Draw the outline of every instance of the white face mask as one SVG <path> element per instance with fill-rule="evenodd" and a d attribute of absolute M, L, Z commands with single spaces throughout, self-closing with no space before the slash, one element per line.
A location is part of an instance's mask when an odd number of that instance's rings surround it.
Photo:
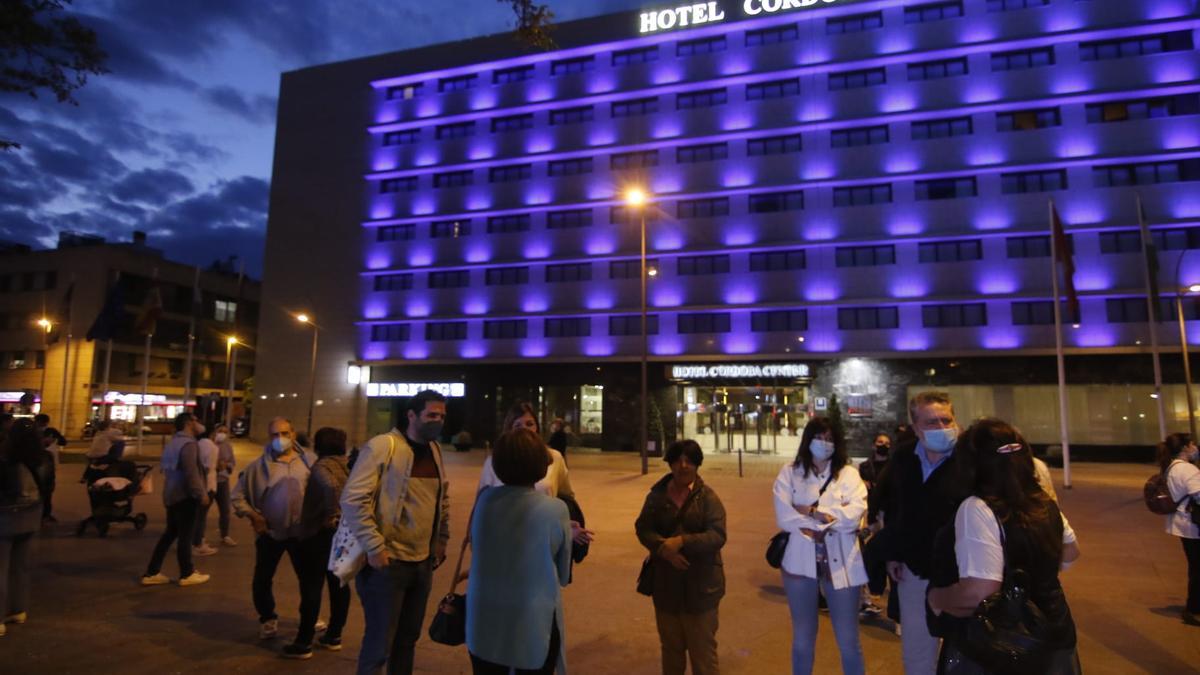
<path fill-rule="evenodd" d="M 812 439 L 810 446 L 810 451 L 814 459 L 818 461 L 826 461 L 834 454 L 835 446 L 832 442 L 820 439 Z"/>
<path fill-rule="evenodd" d="M 225 442 L 228 438 L 227 434 L 223 432 L 219 432 L 215 434 L 214 439 L 217 443 L 221 443 Z"/>

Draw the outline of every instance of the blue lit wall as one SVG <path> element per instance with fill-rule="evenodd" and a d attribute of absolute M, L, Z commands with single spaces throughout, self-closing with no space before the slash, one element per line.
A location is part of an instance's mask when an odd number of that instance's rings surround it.
<path fill-rule="evenodd" d="M 1050 260 L 1037 241 L 1016 241 L 1048 234 L 1048 204 L 1053 198 L 1074 242 L 1082 315 L 1066 344 L 1078 350 L 1132 348 L 1147 336 L 1135 302 L 1142 292 L 1140 258 L 1121 231 L 1136 233 L 1135 192 L 1162 244 L 1164 293 L 1181 254 L 1200 245 L 1200 63 L 1194 45 L 1199 20 L 1195 1 L 966 0 L 939 20 L 917 21 L 918 2 L 846 2 L 637 38 L 638 14 L 628 14 L 627 33 L 599 36 L 593 45 L 374 81 L 363 192 L 360 354 L 365 360 L 575 359 L 637 355 L 641 338 L 610 320 L 639 312 L 637 274 L 612 279 L 613 263 L 638 260 L 637 222 L 610 217 L 626 186 L 641 185 L 655 194 L 648 243 L 657 274 L 649 283 L 649 305 L 658 322 L 649 347 L 658 357 L 862 353 L 1025 353 L 1054 349 L 1053 330 L 1036 304 L 1050 299 Z M 800 151 L 751 156 L 755 140 L 800 135 Z M 724 158 L 680 164 L 680 148 L 725 143 Z M 613 170 L 614 155 L 657 150 L 656 167 Z M 767 194 L 802 191 L 802 209 L 753 208 Z M 728 214 L 680 218 L 700 199 L 727 199 Z M 724 50 L 677 56 L 680 43 L 722 36 Z M 729 256 L 713 274 L 680 274 L 700 255 Z M 614 118 L 614 106 L 653 97 L 658 112 Z M 765 252 L 804 256 L 802 265 L 761 271 Z M 723 89 L 725 103 L 679 109 L 694 93 Z M 614 65 L 614 53 L 653 47 L 652 61 Z M 550 167 L 589 158 L 590 172 L 552 177 Z M 585 280 L 547 281 L 547 266 L 568 264 Z M 527 164 L 528 176 L 492 183 L 493 169 Z M 790 94 L 759 99 L 755 85 L 787 81 Z M 431 275 L 461 272 L 461 286 L 431 289 Z M 1200 254 L 1181 267 L 1183 284 L 1200 282 Z M 891 201 L 866 205 L 861 195 L 889 185 Z M 855 87 L 859 74 L 881 70 L 887 84 Z M 454 172 L 470 172 L 470 184 L 434 187 Z M 918 131 L 957 119 L 960 133 Z M 580 210 L 571 226 L 551 227 L 551 219 Z M 895 247 L 870 259 L 879 264 L 860 264 L 869 247 Z M 503 267 L 522 282 L 499 286 Z M 550 124 L 570 114 L 590 116 L 583 121 Z M 877 142 L 860 145 L 873 126 Z M 562 63 L 592 57 L 585 66 Z"/>

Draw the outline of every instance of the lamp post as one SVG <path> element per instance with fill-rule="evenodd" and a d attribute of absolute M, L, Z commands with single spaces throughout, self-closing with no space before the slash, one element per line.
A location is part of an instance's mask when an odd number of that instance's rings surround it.
<path fill-rule="evenodd" d="M 648 474 L 648 387 L 647 361 L 648 357 L 647 294 L 648 273 L 647 258 L 646 215 L 645 209 L 648 201 L 647 193 L 639 188 L 633 188 L 627 191 L 625 199 L 627 205 L 638 210 L 640 217 L 640 284 L 641 330 L 640 381 L 641 390 L 640 409 L 639 443 L 641 460 L 641 474 Z"/>
<path fill-rule="evenodd" d="M 318 348 L 319 332 L 319 327 L 312 319 L 309 315 L 302 313 L 295 316 L 296 320 L 301 323 L 310 325 L 313 328 L 310 373 L 309 402 L 306 429 L 306 435 L 312 444 L 312 427 L 315 403 L 315 380 Z"/>
<path fill-rule="evenodd" d="M 39 400 L 39 413 L 43 413 L 45 404 L 45 390 L 48 359 L 49 337 L 53 327 L 52 321 L 48 318 L 44 316 L 35 323 L 42 330 L 43 336 L 43 349 L 42 370 L 38 394 Z"/>
<path fill-rule="evenodd" d="M 1185 293 L 1200 293 L 1200 284 L 1192 284 L 1185 289 L 1180 280 L 1180 274 L 1183 260 L 1189 249 L 1185 249 L 1178 258 L 1175 274 L 1176 290 L 1176 310 L 1185 380 L 1185 394 L 1187 401 L 1189 430 L 1194 443 L 1197 438 L 1195 416 L 1194 401 L 1191 384 L 1192 380 L 1190 368 L 1190 362 L 1183 306 L 1183 298 Z"/>
<path fill-rule="evenodd" d="M 233 348 L 238 344 L 238 338 L 235 336 L 228 336 L 226 340 L 226 358 L 225 363 L 227 374 L 226 402 L 224 420 L 226 425 L 231 424 L 232 400 L 234 389 L 234 375 L 231 366 L 231 356 Z"/>

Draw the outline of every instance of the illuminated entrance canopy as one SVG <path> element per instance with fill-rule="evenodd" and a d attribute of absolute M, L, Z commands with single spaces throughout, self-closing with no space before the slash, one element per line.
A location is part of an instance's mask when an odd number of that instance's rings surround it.
<path fill-rule="evenodd" d="M 720 1 L 687 4 L 667 9 L 645 11 L 640 14 L 640 33 L 644 34 L 723 21 L 726 15 Z M 839 0 L 744 0 L 741 4 L 744 16 L 756 16 L 764 13 L 769 14 L 783 11 L 807 8 L 820 4 L 830 4 Z"/>
<path fill-rule="evenodd" d="M 465 383 L 405 383 L 401 382 L 385 383 L 367 382 L 367 397 L 411 397 L 423 390 L 431 390 L 436 391 L 447 397 L 457 398 L 465 396 Z"/>
<path fill-rule="evenodd" d="M 808 364 L 723 364 L 721 365 L 677 365 L 671 367 L 671 378 L 678 380 L 720 379 L 773 378 L 801 379 L 810 377 L 810 370 Z"/>

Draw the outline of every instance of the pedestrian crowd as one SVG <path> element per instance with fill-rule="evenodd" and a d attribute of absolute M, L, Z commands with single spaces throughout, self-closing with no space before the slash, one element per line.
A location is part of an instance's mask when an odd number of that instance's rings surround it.
<path fill-rule="evenodd" d="M 795 457 L 781 468 L 771 491 L 778 532 L 766 550 L 767 563 L 779 569 L 792 624 L 792 673 L 813 673 L 820 611 L 827 608 L 844 674 L 865 673 L 858 620 L 888 612 L 901 638 L 905 674 L 1080 673 L 1075 626 L 1059 576 L 1081 555 L 1075 534 L 1057 501 L 1047 469 L 1017 429 L 1000 419 L 983 418 L 962 429 L 947 395 L 926 391 L 911 398 L 910 424 L 875 437 L 870 456 L 856 468 L 834 420 L 814 416 L 803 429 Z M 279 635 L 273 579 L 286 553 L 300 589 L 299 629 L 282 651 L 284 658 L 311 658 L 315 648 L 340 651 L 354 583 L 365 621 L 357 673 L 411 673 L 436 569 L 448 558 L 450 498 L 440 444 L 447 406 L 442 394 L 424 390 L 411 398 L 396 425 L 347 457 L 346 433 L 323 427 L 303 446 L 288 419 L 274 418 L 263 454 L 238 472 L 225 426 L 209 430 L 188 412 L 179 415 L 161 463 L 167 520 L 140 583 L 150 586 L 171 583 L 161 570 L 170 547 L 175 544 L 180 587 L 208 582 L 192 560 L 218 551 L 205 539 L 207 510 L 218 506 L 220 545 L 237 546 L 229 534 L 230 513 L 249 520 L 256 537 L 252 595 L 262 640 Z M 429 634 L 445 644 L 466 644 L 474 674 L 567 672 L 563 592 L 594 539 L 570 482 L 562 420 L 554 420 L 550 444 L 543 440 L 534 408 L 520 403 L 509 412 L 495 447 L 483 466 L 451 589 L 440 605 Z M 700 476 L 705 456 L 697 442 L 682 439 L 663 452 L 670 471 L 652 486 L 632 528 L 646 553 L 635 589 L 652 599 L 664 675 L 719 674 L 717 633 L 725 580 L 721 552 L 726 542 L 726 514 L 719 496 Z M 57 452 L 67 441 L 41 416 L 0 425 L 0 625 L 26 621 L 33 540 L 50 511 Z M 1197 445 L 1187 434 L 1171 434 L 1159 447 L 1157 483 L 1168 533 L 1180 538 L 1189 565 L 1184 623 L 1200 625 L 1200 494 Z M 112 459 L 113 436 L 93 459 Z M 324 595 L 328 594 L 328 621 L 320 621 Z M 454 591 L 466 579 L 465 599 Z"/>

